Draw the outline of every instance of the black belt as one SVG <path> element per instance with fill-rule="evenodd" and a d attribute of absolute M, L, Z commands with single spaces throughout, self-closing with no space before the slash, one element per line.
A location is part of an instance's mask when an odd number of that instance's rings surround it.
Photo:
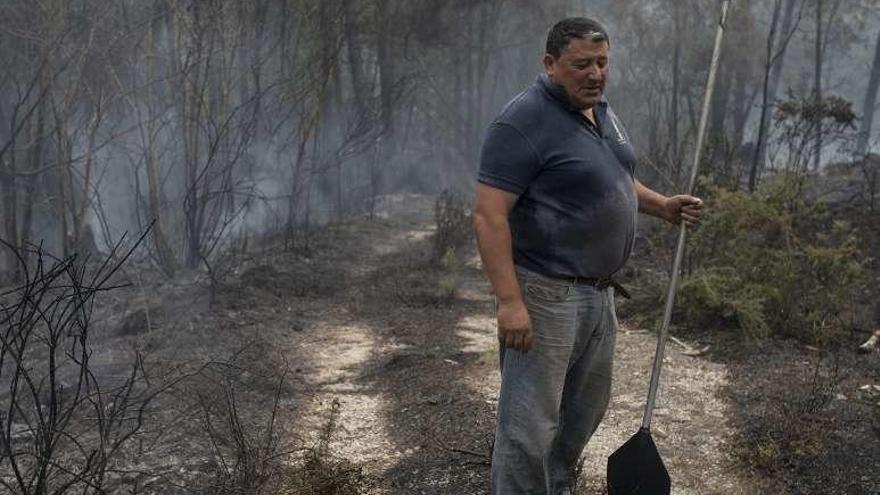
<path fill-rule="evenodd" d="M 599 290 L 603 290 L 609 287 L 613 287 L 620 295 L 627 299 L 631 299 L 629 292 L 618 282 L 611 276 L 607 276 L 605 277 L 551 277 L 576 285 L 586 285 L 593 286 Z"/>

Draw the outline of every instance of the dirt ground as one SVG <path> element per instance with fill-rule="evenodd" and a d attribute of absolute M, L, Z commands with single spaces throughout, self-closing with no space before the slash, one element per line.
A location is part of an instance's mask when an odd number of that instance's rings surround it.
<path fill-rule="evenodd" d="M 140 345 L 168 361 L 211 360 L 246 346 L 248 359 L 283 364 L 289 371 L 279 417 L 292 443 L 313 445 L 330 414 L 336 418 L 329 449 L 379 481 L 374 494 L 488 494 L 489 461 L 499 380 L 492 297 L 472 248 L 455 269 L 441 269 L 432 263 L 432 199 L 423 197 L 401 197 L 386 203 L 379 218 L 355 220 L 314 231 L 308 245 L 295 252 L 268 249 L 252 253 L 215 291 L 213 305 L 207 292 L 182 282 L 174 287 L 144 282 L 140 302 L 117 307 L 118 318 L 107 320 L 116 333 L 137 334 Z M 791 341 L 746 342 L 728 332 L 709 330 L 676 335 L 681 343 L 702 351 L 695 356 L 682 344 L 670 342 L 652 431 L 673 479 L 673 494 L 880 494 L 880 385 L 880 354 L 859 355 L 848 342 L 835 353 L 822 353 Z M 577 494 L 603 494 L 606 458 L 637 430 L 642 414 L 656 338 L 651 331 L 633 326 L 624 319 L 618 336 L 612 401 L 606 418 L 584 453 L 584 467 Z M 126 327 L 155 289 L 165 301 L 162 315 L 153 310 L 147 330 Z M 452 298 L 444 293 L 449 286 L 458 287 Z M 174 332 L 174 348 L 166 343 Z"/>

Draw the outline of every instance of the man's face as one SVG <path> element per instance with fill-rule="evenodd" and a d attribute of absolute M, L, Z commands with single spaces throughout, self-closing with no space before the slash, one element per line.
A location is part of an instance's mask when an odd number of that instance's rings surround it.
<path fill-rule="evenodd" d="M 605 41 L 595 42 L 590 39 L 572 38 L 567 46 L 557 59 L 550 54 L 545 54 L 544 63 L 546 71 L 550 79 L 564 88 L 572 105 L 581 110 L 594 107 L 599 101 L 604 91 L 608 73 L 608 52 L 609 44 Z"/>

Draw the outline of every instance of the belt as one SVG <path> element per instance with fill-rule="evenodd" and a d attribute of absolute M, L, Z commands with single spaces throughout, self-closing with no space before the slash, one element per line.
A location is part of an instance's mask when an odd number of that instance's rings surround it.
<path fill-rule="evenodd" d="M 627 299 L 631 299 L 631 296 L 625 288 L 611 276 L 599 277 L 566 277 L 551 277 L 576 285 L 586 285 L 593 286 L 599 290 L 603 290 L 609 287 L 613 287 L 617 293 Z"/>

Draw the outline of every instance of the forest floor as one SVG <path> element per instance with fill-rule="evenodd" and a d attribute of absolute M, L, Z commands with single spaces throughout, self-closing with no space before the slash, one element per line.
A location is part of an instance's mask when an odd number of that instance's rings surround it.
<path fill-rule="evenodd" d="M 472 246 L 465 252 L 457 269 L 442 268 L 433 259 L 433 198 L 404 195 L 386 203 L 378 218 L 352 220 L 313 231 L 306 246 L 293 250 L 270 246 L 249 253 L 211 289 L 188 282 L 143 281 L 120 298 L 105 325 L 117 337 L 135 338 L 154 362 L 233 361 L 245 368 L 284 370 L 286 378 L 278 404 L 278 424 L 288 446 L 320 445 L 322 430 L 329 454 L 354 466 L 375 483 L 369 494 L 486 494 L 499 380 L 492 296 Z M 747 341 L 729 331 L 673 331 L 680 343 L 669 343 L 652 432 L 673 480 L 673 494 L 880 494 L 880 354 L 859 355 L 854 351 L 862 335 L 853 335 L 834 352 L 823 352 L 792 340 Z M 622 319 L 617 341 L 612 399 L 606 418 L 587 447 L 577 494 L 603 494 L 606 458 L 637 430 L 642 416 L 656 334 Z M 255 387 L 244 382 L 238 388 L 242 404 L 249 400 L 259 423 L 272 407 L 273 386 Z M 195 459 L 179 447 L 168 447 L 167 459 Z M 167 414 L 180 417 L 187 408 L 181 404 Z M 179 398 L 192 396 L 191 390 L 177 390 Z M 457 287 L 453 297 L 445 295 L 449 286 Z"/>

